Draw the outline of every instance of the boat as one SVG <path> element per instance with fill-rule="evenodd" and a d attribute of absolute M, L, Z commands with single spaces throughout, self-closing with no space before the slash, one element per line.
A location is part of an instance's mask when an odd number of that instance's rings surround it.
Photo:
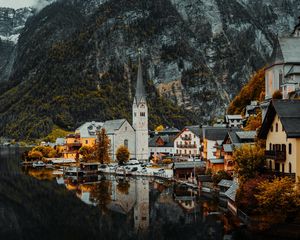
<path fill-rule="evenodd" d="M 37 162 L 33 162 L 32 165 L 34 167 L 44 167 L 47 165 L 42 161 L 35 161 Z"/>

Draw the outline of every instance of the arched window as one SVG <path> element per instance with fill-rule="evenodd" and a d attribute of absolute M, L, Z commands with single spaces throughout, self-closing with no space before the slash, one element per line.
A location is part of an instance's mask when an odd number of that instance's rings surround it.
<path fill-rule="evenodd" d="M 128 140 L 126 138 L 124 141 L 124 146 L 128 148 Z"/>
<path fill-rule="evenodd" d="M 278 132 L 278 123 L 276 123 L 275 127 L 275 131 Z"/>
<path fill-rule="evenodd" d="M 293 164 L 289 163 L 289 173 L 292 173 L 292 165 Z"/>
<path fill-rule="evenodd" d="M 289 143 L 289 153 L 291 156 L 292 152 L 292 145 L 293 144 Z"/>

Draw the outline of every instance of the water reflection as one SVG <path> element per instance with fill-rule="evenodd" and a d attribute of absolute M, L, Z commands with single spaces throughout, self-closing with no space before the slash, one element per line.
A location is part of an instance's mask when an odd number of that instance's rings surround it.
<path fill-rule="evenodd" d="M 224 234 L 231 235 L 236 230 L 236 225 L 232 218 L 220 212 L 218 205 L 214 200 L 201 197 L 192 190 L 171 182 L 150 178 L 137 177 L 133 178 L 123 178 L 107 175 L 100 175 L 85 177 L 66 177 L 57 169 L 36 169 L 28 167 L 23 169 L 19 166 L 20 154 L 17 150 L 0 150 L 0 239 L 133 239 L 223 239 Z M 242 239 L 239 236 L 231 239 Z"/>

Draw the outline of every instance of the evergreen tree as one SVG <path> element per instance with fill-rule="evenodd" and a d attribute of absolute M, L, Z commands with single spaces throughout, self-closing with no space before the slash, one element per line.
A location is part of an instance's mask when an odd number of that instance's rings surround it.
<path fill-rule="evenodd" d="M 101 164 L 106 163 L 106 164 L 110 162 L 109 149 L 110 151 L 110 140 L 106 133 L 106 131 L 103 127 L 100 132 L 97 133 L 96 153 L 96 158 Z"/>

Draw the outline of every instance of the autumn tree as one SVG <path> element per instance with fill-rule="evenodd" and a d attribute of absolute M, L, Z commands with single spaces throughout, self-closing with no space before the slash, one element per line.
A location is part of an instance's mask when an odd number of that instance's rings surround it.
<path fill-rule="evenodd" d="M 255 195 L 259 192 L 257 188 L 260 183 L 265 180 L 265 179 L 261 177 L 257 177 L 255 178 L 249 179 L 245 182 L 242 182 L 239 187 L 236 194 L 236 201 L 237 207 L 241 209 L 243 211 L 248 214 L 252 214 L 253 213 L 257 210 L 258 206 L 258 201 Z"/>
<path fill-rule="evenodd" d="M 282 99 L 283 98 L 282 94 L 280 90 L 278 90 L 274 92 L 272 96 L 272 99 Z"/>
<path fill-rule="evenodd" d="M 164 126 L 162 125 L 160 125 L 155 128 L 155 132 L 160 132 L 164 130 Z"/>
<path fill-rule="evenodd" d="M 245 144 L 235 150 L 233 154 L 233 159 L 235 160 L 236 164 L 236 169 L 240 177 L 244 180 L 255 177 L 264 167 L 265 165 L 265 152 L 263 147 L 262 149 L 259 145 L 255 144 L 256 145 L 249 144 Z"/>
<path fill-rule="evenodd" d="M 96 158 L 101 164 L 106 163 L 106 164 L 110 162 L 110 158 L 109 154 L 110 148 L 110 140 L 106 133 L 106 131 L 103 127 L 100 132 L 97 133 L 96 153 Z"/>
<path fill-rule="evenodd" d="M 254 131 L 261 127 L 262 123 L 262 116 L 261 111 L 255 116 L 250 116 L 247 121 L 246 125 L 244 129 L 246 131 Z"/>
<path fill-rule="evenodd" d="M 276 178 L 272 181 L 268 181 L 266 180 L 259 183 L 257 188 L 259 192 L 255 196 L 258 202 L 258 210 L 263 214 L 271 214 L 280 216 L 284 219 L 289 213 L 299 210 L 300 204 L 300 195 L 299 190 L 295 190 L 295 185 L 291 179 L 287 177 L 283 178 Z"/>
<path fill-rule="evenodd" d="M 96 160 L 95 155 L 95 147 L 87 146 L 83 146 L 79 149 L 79 153 L 82 157 L 82 160 L 86 162 L 90 162 L 91 161 Z"/>
<path fill-rule="evenodd" d="M 259 100 L 262 96 L 262 95 L 265 90 L 265 68 L 258 70 L 251 78 L 247 84 L 242 88 L 240 92 L 233 100 L 229 105 L 228 110 L 228 114 L 241 114 L 245 109 L 247 105 L 251 103 L 251 101 L 255 100 Z"/>
<path fill-rule="evenodd" d="M 116 157 L 120 165 L 124 164 L 125 163 L 129 160 L 130 154 L 130 153 L 127 147 L 122 145 L 123 146 L 120 146 L 117 150 Z"/>

